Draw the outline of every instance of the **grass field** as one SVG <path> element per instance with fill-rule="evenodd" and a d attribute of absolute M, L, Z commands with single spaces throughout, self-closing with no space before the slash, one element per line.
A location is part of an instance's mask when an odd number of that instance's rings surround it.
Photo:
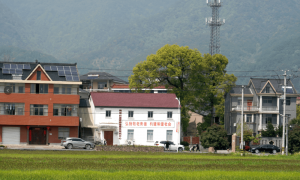
<path fill-rule="evenodd" d="M 190 179 L 264 179 L 268 178 L 277 179 L 300 179 L 300 155 L 288 156 L 289 157 L 278 155 L 274 156 L 262 156 L 248 155 L 244 157 L 232 154 L 230 155 L 183 153 L 169 153 L 115 152 L 97 152 L 75 151 L 30 151 L 8 150 L 0 150 L 0 179 L 96 179 Z"/>

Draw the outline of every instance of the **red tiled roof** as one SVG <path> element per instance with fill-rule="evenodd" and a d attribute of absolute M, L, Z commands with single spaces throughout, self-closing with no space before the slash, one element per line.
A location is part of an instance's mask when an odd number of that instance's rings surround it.
<path fill-rule="evenodd" d="M 119 88 L 122 89 L 120 88 L 129 89 L 129 84 L 114 84 L 110 87 L 113 88 Z M 166 89 L 165 86 L 157 86 L 159 87 L 155 87 L 152 89 Z"/>
<path fill-rule="evenodd" d="M 93 102 L 95 106 L 106 107 L 140 107 L 159 108 L 178 108 L 178 101 L 175 94 L 157 93 L 100 93 L 92 92 L 91 94 Z"/>

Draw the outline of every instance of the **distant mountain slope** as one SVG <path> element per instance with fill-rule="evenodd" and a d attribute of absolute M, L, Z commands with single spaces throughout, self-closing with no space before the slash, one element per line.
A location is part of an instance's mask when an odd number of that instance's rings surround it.
<path fill-rule="evenodd" d="M 45 52 L 61 60 L 71 62 L 78 62 L 80 71 L 84 73 L 92 69 L 131 69 L 137 63 L 146 59 L 147 55 L 154 53 L 165 44 L 175 44 L 196 48 L 203 53 L 208 53 L 209 37 L 209 28 L 205 26 L 205 18 L 211 16 L 211 10 L 206 4 L 206 0 L 125 0 L 115 0 L 109 1 L 89 0 L 85 1 L 77 0 L 53 0 L 49 1 L 31 0 L 0 0 L 4 4 L 8 6 L 17 16 L 9 16 L 5 18 L 21 19 L 21 23 L 15 25 L 23 27 L 24 31 L 18 31 L 12 26 L 7 26 L 12 29 L 12 35 L 6 31 L 6 37 L 16 41 L 21 40 L 34 49 Z M 247 83 L 250 77 L 259 76 L 268 77 L 275 77 L 279 72 L 264 71 L 268 70 L 289 69 L 298 70 L 299 55 L 300 0 L 240 0 L 236 1 L 224 0 L 220 13 L 220 18 L 226 18 L 226 24 L 221 27 L 221 52 L 229 58 L 229 64 L 227 70 L 238 76 L 238 84 Z M 110 71 L 126 80 L 131 71 Z M 294 84 L 300 84 L 296 78 Z"/>
<path fill-rule="evenodd" d="M 0 2 L 0 46 L 11 46 L 24 47 L 28 47 L 27 43 L 26 32 L 25 26 L 15 13 L 14 13 L 6 6 Z"/>

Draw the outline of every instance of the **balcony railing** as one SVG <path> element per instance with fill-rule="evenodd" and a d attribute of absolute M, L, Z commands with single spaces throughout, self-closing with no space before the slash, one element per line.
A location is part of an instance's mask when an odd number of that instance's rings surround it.
<path fill-rule="evenodd" d="M 257 111 L 260 109 L 256 106 L 244 106 L 243 110 L 246 111 Z M 237 106 L 232 108 L 233 111 L 241 111 L 242 110 L 242 106 L 240 105 Z"/>
<path fill-rule="evenodd" d="M 278 108 L 275 106 L 263 106 L 262 109 L 262 111 L 278 111 Z"/>
<path fill-rule="evenodd" d="M 263 128 L 261 129 L 265 129 L 263 130 L 267 129 L 267 125 L 265 124 L 261 125 L 263 126 L 259 126 Z M 278 125 L 276 124 L 272 124 L 274 128 L 278 128 Z"/>

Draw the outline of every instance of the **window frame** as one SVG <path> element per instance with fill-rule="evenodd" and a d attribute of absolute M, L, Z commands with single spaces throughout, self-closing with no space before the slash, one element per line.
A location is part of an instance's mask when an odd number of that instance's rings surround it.
<path fill-rule="evenodd" d="M 35 80 L 41 80 L 41 71 L 37 71 L 37 79 Z"/>
<path fill-rule="evenodd" d="M 147 130 L 147 141 L 153 141 L 153 134 L 154 134 L 154 130 Z M 151 135 L 149 136 L 149 135 Z M 150 138 L 149 138 L 150 137 Z"/>
<path fill-rule="evenodd" d="M 25 107 L 25 103 L 14 103 L 8 102 L 10 103 L 2 102 L 0 104 L 0 115 L 12 115 L 21 116 L 25 115 L 24 111 Z M 22 109 L 21 110 L 21 111 L 18 110 Z M 7 111 L 9 110 L 10 112 Z M 22 113 L 19 113 L 20 112 Z"/>
<path fill-rule="evenodd" d="M 167 114 L 167 119 L 172 119 L 173 117 L 173 112 L 172 111 L 168 111 Z"/>
<path fill-rule="evenodd" d="M 127 132 L 127 140 L 128 140 L 132 140 L 133 142 L 134 138 L 134 129 L 128 129 Z M 130 135 L 132 134 L 132 138 L 130 139 Z M 133 131 L 131 132 L 128 131 Z"/>
<path fill-rule="evenodd" d="M 58 127 L 58 139 L 64 139 L 70 136 L 70 128 L 68 127 Z M 67 133 L 67 136 L 60 137 L 60 133 Z"/>
<path fill-rule="evenodd" d="M 148 111 L 148 117 L 149 119 L 153 119 L 153 111 Z"/>
<path fill-rule="evenodd" d="M 48 116 L 48 105 L 44 104 L 30 104 L 30 116 Z M 37 111 L 37 115 L 36 113 Z"/>
<path fill-rule="evenodd" d="M 133 118 L 134 116 L 134 111 L 128 111 L 128 118 Z"/>
<path fill-rule="evenodd" d="M 173 141 L 173 130 L 166 130 L 166 140 L 169 141 Z M 169 135 L 170 137 L 170 131 L 171 133 L 171 139 L 168 138 Z"/>
<path fill-rule="evenodd" d="M 111 118 L 111 110 L 106 110 L 106 118 Z"/>
<path fill-rule="evenodd" d="M 291 105 L 291 97 L 286 97 L 286 105 L 289 106 Z"/>

